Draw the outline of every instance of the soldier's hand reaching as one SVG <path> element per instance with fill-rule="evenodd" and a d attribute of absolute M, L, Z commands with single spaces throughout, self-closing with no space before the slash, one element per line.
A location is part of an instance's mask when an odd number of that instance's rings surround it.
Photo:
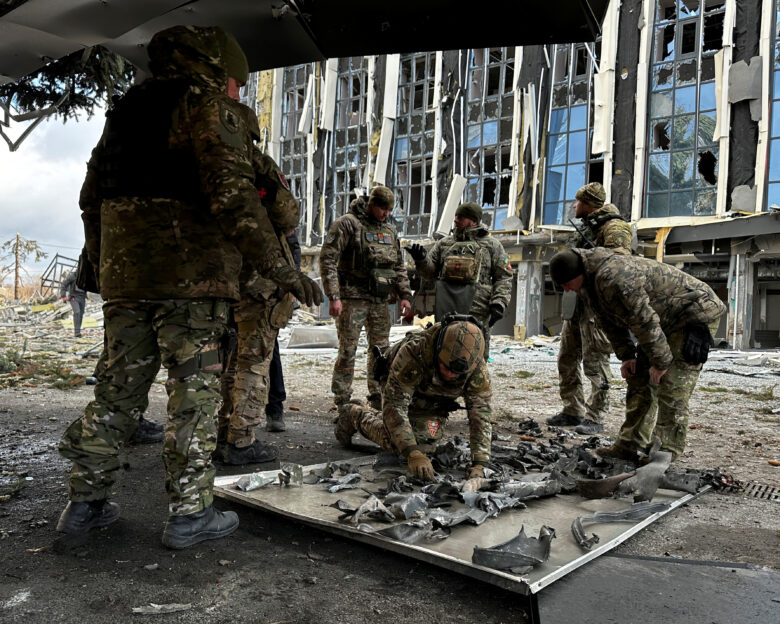
<path fill-rule="evenodd" d="M 621 377 L 624 379 L 628 379 L 634 376 L 636 372 L 636 359 L 631 359 L 623 362 L 621 366 Z"/>
<path fill-rule="evenodd" d="M 408 252 L 413 259 L 416 263 L 423 261 L 427 255 L 426 249 L 420 244 L 416 243 L 406 248 Z"/>
<path fill-rule="evenodd" d="M 418 450 L 413 450 L 409 455 L 407 459 L 409 468 L 413 475 L 414 476 L 422 480 L 429 481 L 433 480 L 435 473 L 430 459 Z"/>
<path fill-rule="evenodd" d="M 655 368 L 656 367 L 651 367 L 649 371 L 649 376 L 651 381 L 655 384 L 659 384 L 662 378 L 667 371 L 667 369 L 663 369 L 663 370 Z"/>
<path fill-rule="evenodd" d="M 308 306 L 316 305 L 317 306 L 321 304 L 323 299 L 323 294 L 319 287 L 313 280 L 303 273 L 292 267 L 288 266 L 276 267 L 271 271 L 268 277 L 282 289 L 293 294 L 298 300 Z"/>

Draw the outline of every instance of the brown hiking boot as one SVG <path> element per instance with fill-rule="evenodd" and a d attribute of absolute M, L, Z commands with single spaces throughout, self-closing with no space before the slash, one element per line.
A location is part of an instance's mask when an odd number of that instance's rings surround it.
<path fill-rule="evenodd" d="M 612 446 L 595 449 L 595 453 L 602 458 L 607 459 L 615 459 L 637 463 L 638 459 L 637 451 L 628 448 L 614 443 Z"/>
<path fill-rule="evenodd" d="M 336 425 L 334 429 L 334 434 L 339 443 L 345 447 L 350 447 L 352 437 L 357 431 L 353 424 L 352 409 L 359 409 L 359 406 L 353 403 L 347 403 L 339 406 L 339 415 L 336 421 Z"/>

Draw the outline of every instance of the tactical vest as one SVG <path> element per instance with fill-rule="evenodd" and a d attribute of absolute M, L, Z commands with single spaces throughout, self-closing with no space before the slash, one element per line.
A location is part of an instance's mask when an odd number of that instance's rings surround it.
<path fill-rule="evenodd" d="M 187 82 L 172 80 L 150 80 L 131 89 L 107 114 L 104 147 L 99 164 L 99 193 L 102 198 L 109 199 L 123 196 L 176 199 L 193 204 L 202 198 L 195 156 L 190 148 L 173 148 L 169 145 L 176 107 L 190 87 Z"/>
<path fill-rule="evenodd" d="M 627 220 L 619 214 L 607 213 L 597 215 L 590 215 L 582 218 L 582 222 L 586 226 L 584 231 L 578 230 L 580 236 L 576 246 L 580 248 L 591 248 L 596 246 L 596 241 L 600 230 L 604 224 L 614 219 Z"/>
<path fill-rule="evenodd" d="M 477 241 L 473 240 L 457 241 L 447 248 L 442 258 L 442 265 L 436 285 L 435 308 L 434 312 L 436 321 L 440 321 L 449 313 L 470 314 L 481 272 L 481 247 Z"/>
<path fill-rule="evenodd" d="M 347 283 L 362 283 L 373 297 L 386 298 L 395 290 L 398 278 L 394 267 L 397 261 L 396 239 L 397 235 L 394 228 L 385 223 L 364 223 L 354 215 L 350 215 L 358 227 L 358 231 L 353 243 L 341 255 L 338 266 L 341 280 Z"/>

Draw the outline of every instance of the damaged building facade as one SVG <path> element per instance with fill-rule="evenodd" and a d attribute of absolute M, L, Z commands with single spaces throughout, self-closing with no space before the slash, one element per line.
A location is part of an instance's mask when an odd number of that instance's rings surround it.
<path fill-rule="evenodd" d="M 389 185 L 398 198 L 393 216 L 403 239 L 426 242 L 449 232 L 457 203 L 476 200 L 484 207 L 484 222 L 506 248 L 516 275 L 510 311 L 492 332 L 520 337 L 557 330 L 560 323 L 559 297 L 547 276 L 546 261 L 573 239 L 572 206 L 577 188 L 597 180 L 636 232 L 636 253 L 676 265 L 710 284 L 729 306 L 718 334 L 737 348 L 780 346 L 780 26 L 780 0 L 611 0 L 599 40 L 586 43 L 476 49 L 344 58 L 278 69 L 253 75 L 243 98 L 259 112 L 263 148 L 278 161 L 302 207 L 300 234 L 310 270 L 314 271 L 319 247 L 330 224 L 347 210 L 351 198 L 378 183 Z"/>

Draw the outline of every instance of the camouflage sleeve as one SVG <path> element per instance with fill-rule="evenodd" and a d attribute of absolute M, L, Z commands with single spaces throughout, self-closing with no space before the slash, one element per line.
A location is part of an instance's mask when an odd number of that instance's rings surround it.
<path fill-rule="evenodd" d="M 443 239 L 439 239 L 428 252 L 424 260 L 416 264 L 416 268 L 419 274 L 426 280 L 434 282 L 438 277 L 439 272 L 441 268 L 442 244 L 441 243 Z"/>
<path fill-rule="evenodd" d="M 423 377 L 419 361 L 413 353 L 411 345 L 405 344 L 400 348 L 391 365 L 387 381 L 383 389 L 383 420 L 392 440 L 394 445 L 404 457 L 417 448 L 415 435 L 408 419 L 408 409 L 415 390 Z"/>
<path fill-rule="evenodd" d="M 291 191 L 287 180 L 277 163 L 268 155 L 261 152 L 257 147 L 253 146 L 252 162 L 255 175 L 254 183 L 267 210 L 272 223 L 282 234 L 286 235 L 298 225 L 300 214 L 299 204 L 295 199 Z"/>
<path fill-rule="evenodd" d="M 409 279 L 404 261 L 403 254 L 401 250 L 399 238 L 396 236 L 395 240 L 396 256 L 396 262 L 394 266 L 398 281 L 396 286 L 397 294 L 401 300 L 411 300 L 412 296 Z"/>
<path fill-rule="evenodd" d="M 96 277 L 98 275 L 100 260 L 101 228 L 101 218 L 100 214 L 102 199 L 99 195 L 98 183 L 97 164 L 100 158 L 103 140 L 101 140 L 93 150 L 87 166 L 87 173 L 80 192 L 79 203 L 84 229 L 86 250 L 88 259 L 94 268 Z"/>
<path fill-rule="evenodd" d="M 509 262 L 509 258 L 500 242 L 492 238 L 491 256 L 492 278 L 493 286 L 490 304 L 496 304 L 501 305 L 505 310 L 511 298 L 512 286 L 512 271 Z"/>
<path fill-rule="evenodd" d="M 492 393 L 489 375 L 486 364 L 481 361 L 479 366 L 472 375 L 465 389 L 464 396 L 469 426 L 470 445 L 472 457 L 472 462 L 486 465 L 490 462 L 491 449 L 492 425 L 490 400 Z"/>
<path fill-rule="evenodd" d="M 597 276 L 597 287 L 600 293 L 601 306 L 609 306 L 611 315 L 624 319 L 628 327 L 636 337 L 639 344 L 647 355 L 651 365 L 660 370 L 666 370 L 672 364 L 673 356 L 661 326 L 659 317 L 651 305 L 649 297 L 645 289 L 645 278 L 641 273 L 623 266 L 619 274 L 610 269 L 602 276 Z M 612 343 L 618 357 L 622 360 L 629 359 L 634 356 L 625 357 L 628 353 L 627 345 L 630 340 L 625 330 L 619 330 L 605 322 L 605 332 Z"/>
<path fill-rule="evenodd" d="M 340 292 L 338 276 L 338 265 L 340 257 L 354 234 L 355 227 L 352 219 L 346 215 L 334 221 L 328 232 L 321 248 L 319 262 L 323 289 L 327 297 L 332 300 L 340 298 Z"/>
<path fill-rule="evenodd" d="M 620 219 L 614 219 L 604 224 L 603 235 L 603 241 L 602 246 L 607 248 L 631 250 L 632 236 L 632 230 L 630 224 Z"/>
<path fill-rule="evenodd" d="M 191 139 L 198 165 L 202 190 L 209 199 L 210 208 L 226 238 L 235 244 L 248 263 L 262 272 L 272 268 L 285 265 L 280 244 L 254 183 L 250 132 L 240 113 L 226 97 L 206 97 L 192 112 Z"/>

